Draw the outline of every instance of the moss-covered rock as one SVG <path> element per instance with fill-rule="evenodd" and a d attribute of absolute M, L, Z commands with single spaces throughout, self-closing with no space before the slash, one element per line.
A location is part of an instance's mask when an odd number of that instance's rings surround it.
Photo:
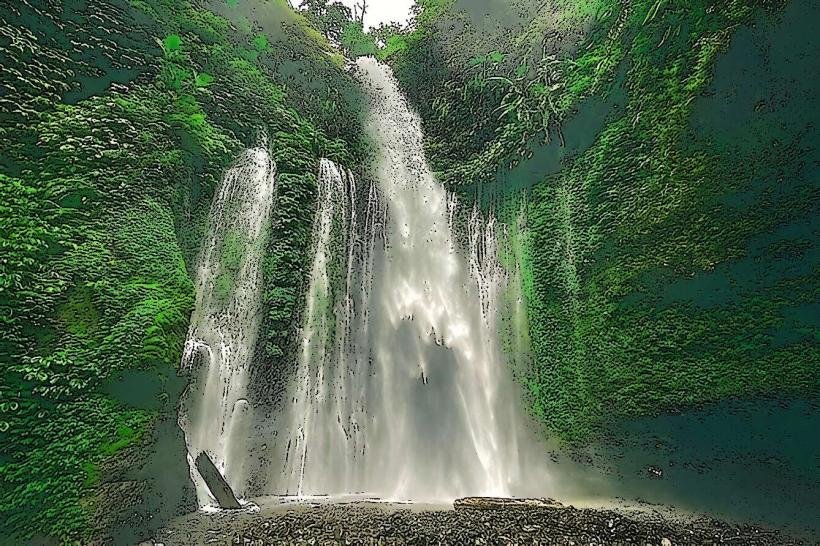
<path fill-rule="evenodd" d="M 537 3 L 522 1 L 522 20 L 497 15 L 499 32 L 483 40 L 463 3 L 429 2 L 407 50 L 391 59 L 408 93 L 415 98 L 424 120 L 432 159 L 443 180 L 457 191 L 479 196 L 486 207 L 491 202 L 514 205 L 497 209 L 514 231 L 519 202 L 525 196 L 526 235 L 520 257 L 534 361 L 526 381 L 534 412 L 565 438 L 584 442 L 608 420 L 681 410 L 727 398 L 819 394 L 816 307 L 818 280 L 816 263 L 818 195 L 816 158 L 820 99 L 809 75 L 817 72 L 818 45 L 807 22 L 818 18 L 817 6 L 805 1 L 779 2 L 732 0 L 713 2 L 616 1 L 586 2 L 557 1 L 548 15 L 527 17 Z M 556 41 L 545 29 L 568 22 L 579 31 Z M 441 60 L 438 51 L 462 50 Z"/>
<path fill-rule="evenodd" d="M 314 173 L 322 155 L 352 164 L 366 152 L 358 124 L 356 88 L 327 42 L 284 2 L 204 3 L 174 0 L 91 0 L 80 2 L 37 1 L 7 4 L 0 8 L 0 118 L 0 249 L 0 317 L 4 334 L 0 344 L 0 535 L 19 542 L 36 536 L 46 540 L 135 542 L 145 530 L 191 505 L 184 445 L 176 423 L 176 403 L 185 382 L 176 376 L 195 294 L 192 279 L 214 189 L 242 147 L 256 145 L 259 132 L 267 132 L 281 172 Z M 280 282 L 270 275 L 265 299 L 274 311 L 266 344 L 287 349 L 301 272 Z M 280 213 L 280 223 L 310 215 L 310 184 Z M 307 235 L 284 229 L 273 244 L 284 253 L 305 253 Z M 222 258 L 229 273 L 242 238 L 237 236 Z M 284 179 L 283 196 L 292 191 Z"/>

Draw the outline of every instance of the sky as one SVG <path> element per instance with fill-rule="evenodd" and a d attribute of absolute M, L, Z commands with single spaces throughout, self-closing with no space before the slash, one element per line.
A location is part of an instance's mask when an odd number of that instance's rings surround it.
<path fill-rule="evenodd" d="M 406 22 L 410 16 L 410 10 L 415 0 L 367 0 L 367 9 L 364 23 L 366 28 L 374 27 L 383 22 Z M 343 3 L 352 9 L 356 4 L 361 2 L 361 0 L 342 0 Z"/>

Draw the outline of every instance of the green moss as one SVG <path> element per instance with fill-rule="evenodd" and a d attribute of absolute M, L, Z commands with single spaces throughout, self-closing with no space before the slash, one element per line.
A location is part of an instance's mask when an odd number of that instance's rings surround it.
<path fill-rule="evenodd" d="M 192 275 L 206 227 L 212 196 L 227 168 L 245 146 L 255 145 L 259 129 L 268 129 L 280 172 L 314 172 L 321 153 L 352 165 L 364 151 L 356 115 L 349 115 L 357 99 L 349 76 L 327 57 L 328 46 L 306 33 L 301 19 L 282 2 L 276 2 L 289 24 L 263 27 L 254 40 L 227 17 L 185 0 L 116 1 L 100 25 L 82 26 L 70 18 L 72 10 L 45 13 L 26 5 L 0 8 L 0 25 L 14 35 L 23 49 L 0 44 L 0 54 L 16 89 L 0 107 L 5 122 L 0 130 L 0 151 L 4 159 L 0 176 L 0 344 L 0 453 L 0 536 L 23 543 L 35 534 L 64 543 L 92 543 L 91 520 L 102 478 L 100 469 L 141 439 L 158 412 L 173 412 L 176 400 L 163 390 L 178 368 L 195 296 Z M 247 242 L 238 231 L 223 244 L 221 291 L 229 294 Z M 266 298 L 273 308 L 298 308 L 298 291 L 276 291 L 272 284 Z M 144 393 L 125 393 L 111 385 L 137 373 Z M 307 238 L 280 239 L 295 254 L 305 254 Z M 99 48 L 93 58 L 83 56 L 85 44 L 117 43 L 117 51 Z M 294 61 L 305 78 L 294 78 L 281 63 L 286 59 Z M 117 72 L 120 57 L 143 69 L 138 72 Z M 246 61 L 242 43 L 265 53 Z M 306 198 L 298 215 L 310 215 Z M 318 84 L 325 92 L 305 90 Z M 71 35 L 78 48 L 60 35 Z"/>
<path fill-rule="evenodd" d="M 176 51 L 180 48 L 182 41 L 179 35 L 171 34 L 166 37 L 163 41 L 163 47 L 167 53 L 171 53 Z"/>
<path fill-rule="evenodd" d="M 84 287 L 73 290 L 66 303 L 62 304 L 58 309 L 58 313 L 64 324 L 67 331 L 77 337 L 86 338 L 95 333 L 98 328 L 99 322 L 99 314 L 95 308 L 92 299 L 92 292 L 88 287 Z"/>
<path fill-rule="evenodd" d="M 217 300 L 224 303 L 228 301 L 234 289 L 234 279 L 231 273 L 225 272 L 217 276 L 215 281 L 214 292 Z"/>
<path fill-rule="evenodd" d="M 268 41 L 267 37 L 263 34 L 258 34 L 254 39 L 254 46 L 256 50 L 260 52 L 264 51 L 268 49 Z"/>
<path fill-rule="evenodd" d="M 220 259 L 220 264 L 223 269 L 235 273 L 239 270 L 248 245 L 246 237 L 243 233 L 234 230 L 230 230 L 222 243 Z"/>
<path fill-rule="evenodd" d="M 501 187 L 505 170 L 545 151 L 531 145 L 539 135 L 541 109 L 522 92 L 512 104 L 503 80 L 533 90 L 535 74 L 518 68 L 540 57 L 555 65 L 556 93 L 546 113 L 564 127 L 593 100 L 615 103 L 621 79 L 627 96 L 623 107 L 614 108 L 588 149 L 565 155 L 557 173 L 533 172 L 526 210 L 526 233 L 504 258 L 524 296 L 533 356 L 529 374 L 523 377 L 534 413 L 566 440 L 585 441 L 610 420 L 685 409 L 731 397 L 802 396 L 820 393 L 814 343 L 817 327 L 804 308 L 817 295 L 818 279 L 811 247 L 817 243 L 812 221 L 817 197 L 806 165 L 817 135 L 805 125 L 817 117 L 796 74 L 783 76 L 795 103 L 781 102 L 770 118 L 750 114 L 761 111 L 760 101 L 726 114 L 720 101 L 742 100 L 728 92 L 711 99 L 715 68 L 739 28 L 776 29 L 779 3 L 733 0 L 682 4 L 657 0 L 634 2 L 579 2 L 567 0 L 549 12 L 550 21 L 537 17 L 506 44 L 475 36 L 479 53 L 456 64 L 437 55 L 470 32 L 469 28 L 455 36 L 439 30 L 463 16 L 454 10 L 431 14 L 434 23 L 417 26 L 424 38 L 393 59 L 398 76 L 423 115 L 429 153 L 443 180 L 458 191 L 494 193 L 494 202 L 519 202 L 518 187 Z M 541 29 L 580 21 L 592 22 L 580 47 L 545 54 L 528 48 Z M 767 94 L 764 54 L 744 60 L 748 81 L 729 71 L 737 93 Z M 519 233 L 518 215 L 501 212 L 510 233 Z M 709 99 L 721 113 L 710 119 L 698 104 Z M 749 124 L 731 134 L 731 117 L 740 115 Z M 503 62 L 487 62 L 487 53 L 498 49 L 507 54 Z M 504 345 L 514 354 L 514 340 L 507 332 Z M 713 128 L 708 136 L 694 129 L 704 124 Z M 781 28 L 768 40 L 785 40 Z M 746 137 L 752 123 L 756 137 Z"/>

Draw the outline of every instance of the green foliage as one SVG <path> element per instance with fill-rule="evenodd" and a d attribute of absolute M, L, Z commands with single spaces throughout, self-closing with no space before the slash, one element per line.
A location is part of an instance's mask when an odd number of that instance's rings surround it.
<path fill-rule="evenodd" d="M 213 83 L 214 79 L 210 74 L 204 73 L 199 73 L 195 79 L 195 83 L 196 87 L 208 87 Z"/>
<path fill-rule="evenodd" d="M 408 47 L 408 41 L 403 35 L 392 35 L 387 37 L 384 43 L 384 47 L 379 48 L 376 54 L 379 59 L 383 61 L 387 60 L 395 56 L 397 56 L 407 51 Z"/>
<path fill-rule="evenodd" d="M 171 54 L 178 50 L 182 42 L 181 38 L 175 34 L 171 34 L 166 37 L 163 42 L 163 46 L 166 54 Z"/>
<path fill-rule="evenodd" d="M 324 34 L 327 39 L 339 44 L 348 24 L 352 22 L 353 15 L 350 9 L 341 2 L 337 1 L 328 3 L 328 0 L 303 0 L 299 6 L 304 12 L 308 20 L 311 22 L 312 26 Z"/>
<path fill-rule="evenodd" d="M 295 354 L 296 332 L 300 325 L 298 320 L 301 312 L 301 296 L 308 280 L 307 276 L 310 269 L 310 247 L 316 195 L 316 177 L 312 174 L 285 174 L 279 177 L 277 205 L 273 212 L 271 231 L 273 235 L 263 263 L 265 287 L 263 307 L 266 311 L 264 343 L 265 354 L 273 365 L 284 365 L 284 360 Z"/>
<path fill-rule="evenodd" d="M 692 129 L 698 123 L 715 123 L 717 136 L 730 124 L 731 114 L 710 122 L 695 108 L 713 81 L 715 63 L 737 29 L 752 23 L 775 25 L 770 13 L 779 3 L 731 0 L 682 4 L 657 0 L 634 2 L 557 2 L 555 10 L 512 29 L 504 44 L 470 32 L 472 21 L 454 6 L 422 13 L 406 50 L 390 59 L 406 91 L 414 98 L 424 121 L 430 155 L 443 180 L 460 191 L 479 184 L 505 201 L 519 202 L 518 188 L 498 187 L 507 169 L 548 150 L 534 143 L 557 134 L 592 101 L 616 102 L 616 80 L 621 80 L 628 96 L 623 109 L 614 109 L 589 148 L 564 157 L 560 172 L 551 176 L 533 171 L 526 209 L 526 234 L 507 269 L 519 272 L 533 354 L 532 365 L 524 378 L 534 412 L 566 440 L 585 441 L 610 420 L 674 411 L 730 397 L 797 396 L 820 393 L 817 372 L 817 321 L 810 316 L 818 284 L 812 215 L 816 214 L 817 192 L 809 172 L 802 169 L 816 143 L 816 134 L 805 125 L 817 117 L 809 105 L 797 101 L 792 108 L 804 115 L 783 122 L 788 101 L 749 139 L 742 130 L 731 145 L 719 146 Z M 580 45 L 533 51 L 549 28 L 577 29 L 582 21 L 592 22 Z M 442 60 L 440 53 L 465 42 L 468 34 L 478 45 Z M 519 215 L 507 215 L 508 232 L 520 232 Z M 457 36 L 443 30 L 465 19 L 468 23 Z M 513 336 L 507 331 L 504 345 L 519 358 Z M 737 206 L 738 195 L 754 206 Z M 762 80 L 737 85 L 764 86 Z"/>
<path fill-rule="evenodd" d="M 91 533 L 101 491 L 120 478 L 101 470 L 143 437 L 159 412 L 174 413 L 176 401 L 163 389 L 176 374 L 194 300 L 193 267 L 204 234 L 212 195 L 227 167 L 244 146 L 255 145 L 259 130 L 267 130 L 280 172 L 314 173 L 322 154 L 352 165 L 363 152 L 353 83 L 329 54 L 329 46 L 282 2 L 265 3 L 266 13 L 281 14 L 281 21 L 243 30 L 225 15 L 179 0 L 88 0 L 87 10 L 108 14 L 95 25 L 82 26 L 72 9 L 43 11 L 27 5 L 0 8 L 0 26 L 15 38 L 14 46 L 0 40 L 3 65 L 0 139 L 0 319 L 3 331 L 0 348 L 0 535 L 18 543 L 34 537 L 66 543 L 106 540 Z M 104 387 L 121 373 L 138 371 L 163 388 L 137 403 L 112 394 Z M 237 232 L 222 247 L 221 262 L 231 291 L 245 242 Z M 283 293 L 273 281 L 266 296 L 273 306 L 296 308 L 298 296 Z M 304 255 L 307 241 L 285 231 L 277 244 Z M 238 19 L 240 5 L 222 6 Z M 305 79 L 292 78 L 290 59 Z M 299 215 L 311 215 L 309 208 L 300 202 Z M 122 57 L 143 70 L 133 71 L 122 62 Z M 279 339 L 280 331 L 268 328 L 271 339 Z M 281 321 L 285 337 L 292 326 Z"/>
<path fill-rule="evenodd" d="M 364 32 L 362 25 L 358 22 L 350 22 L 345 26 L 340 38 L 341 45 L 343 50 L 347 56 L 353 58 L 376 55 L 377 47 L 372 36 Z"/>
<path fill-rule="evenodd" d="M 223 269 L 236 273 L 241 266 L 242 259 L 246 251 L 248 243 L 244 234 L 235 230 L 231 230 L 227 235 L 222 243 L 220 264 Z"/>
<path fill-rule="evenodd" d="M 261 52 L 267 50 L 269 46 L 268 39 L 264 34 L 258 34 L 254 39 L 254 46 L 256 50 Z"/>
<path fill-rule="evenodd" d="M 379 59 L 386 60 L 407 50 L 407 42 L 406 29 L 401 25 L 397 23 L 381 23 L 378 27 L 369 29 L 368 33 L 373 39 L 374 44 L 378 48 L 376 54 Z"/>
<path fill-rule="evenodd" d="M 571 0 L 560 2 L 555 11 L 548 10 L 550 26 L 562 20 L 572 21 L 572 37 L 593 18 L 601 27 L 595 27 L 597 40 L 591 40 L 574 55 L 570 55 L 573 46 L 558 39 L 547 42 L 533 30 L 544 16 L 538 2 L 522 0 L 516 2 L 516 16 L 504 23 L 481 10 L 471 14 L 465 5 L 443 1 L 418 3 L 421 9 L 412 32 L 404 34 L 404 50 L 389 59 L 406 91 L 416 103 L 423 120 L 434 165 L 445 183 L 455 185 L 493 182 L 499 169 L 512 168 L 534 157 L 534 143 L 550 143 L 554 137 L 563 143 L 561 126 L 583 100 L 597 93 L 608 91 L 622 57 L 619 44 L 625 30 L 623 23 L 626 11 L 620 9 L 617 2 L 605 2 L 593 11 Z M 612 25 L 616 31 L 596 33 L 604 25 Z M 451 33 L 455 21 L 461 29 Z"/>

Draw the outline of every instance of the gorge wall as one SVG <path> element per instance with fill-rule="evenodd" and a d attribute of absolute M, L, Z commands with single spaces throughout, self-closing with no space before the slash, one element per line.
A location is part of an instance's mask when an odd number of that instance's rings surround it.
<path fill-rule="evenodd" d="M 0 143 L 0 278 L 0 305 L 3 334 L 0 349 L 0 535 L 17 544 L 27 539 L 132 543 L 169 516 L 196 508 L 185 459 L 185 447 L 177 422 L 177 403 L 187 381 L 177 374 L 194 301 L 195 266 L 215 188 L 244 148 L 255 145 L 260 129 L 270 135 L 269 147 L 278 167 L 278 205 L 268 224 L 274 235 L 265 244 L 261 351 L 275 361 L 292 345 L 311 222 L 319 157 L 328 157 L 349 165 L 360 164 L 363 152 L 355 86 L 343 69 L 343 59 L 284 2 L 204 3 L 174 0 L 145 2 L 25 0 L 0 6 Z"/>
<path fill-rule="evenodd" d="M 818 530 L 807 512 L 816 512 L 820 482 L 811 468 L 820 448 L 804 431 L 820 423 L 818 368 L 818 159 L 820 101 L 814 81 L 820 49 L 808 26 L 820 16 L 816 4 L 808 1 L 589 2 L 514 2 L 515 10 L 501 10 L 498 2 L 426 1 L 416 30 L 396 41 L 387 58 L 422 117 L 432 166 L 451 189 L 497 214 L 514 242 L 506 262 L 520 268 L 527 329 L 515 339 L 531 342 L 531 355 L 525 355 L 530 407 L 576 455 L 559 458 L 564 466 L 578 459 L 600 469 L 617 493 L 722 516 Z"/>
<path fill-rule="evenodd" d="M 426 1 L 418 26 L 388 58 L 423 118 L 434 170 L 452 188 L 496 210 L 511 230 L 520 232 L 520 250 L 534 358 L 528 381 L 533 411 L 567 440 L 586 440 L 609 420 L 683 410 L 729 398 L 817 396 L 817 304 L 818 120 L 820 101 L 810 74 L 817 71 L 818 42 L 808 37 L 807 21 L 818 18 L 817 7 L 810 2 L 707 1 L 681 4 L 660 1 L 598 2 L 556 2 L 544 11 L 537 2 L 519 1 L 512 13 L 490 2 Z"/>

